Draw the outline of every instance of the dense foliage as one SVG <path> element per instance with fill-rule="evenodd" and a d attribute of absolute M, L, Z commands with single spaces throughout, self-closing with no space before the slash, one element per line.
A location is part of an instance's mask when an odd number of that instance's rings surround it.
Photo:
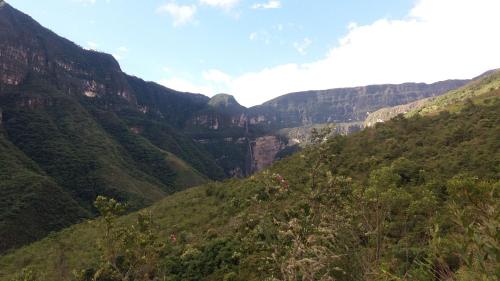
<path fill-rule="evenodd" d="M 314 123 L 360 120 L 367 112 L 381 107 L 439 94 L 467 81 L 451 81 L 429 85 L 412 84 L 377 86 L 290 95 L 249 110 L 240 107 L 230 96 L 220 95 L 211 100 L 204 96 L 178 92 L 125 75 L 111 55 L 85 50 L 47 30 L 27 16 L 7 5 L 0 6 L 0 58 L 5 74 L 0 85 L 0 279 L 5 280 L 422 280 L 498 280 L 499 231 L 500 128 L 499 73 L 432 101 L 416 113 L 433 114 L 429 117 L 396 118 L 392 121 L 350 136 L 338 136 L 326 141 L 325 134 L 317 131 L 311 135 L 315 145 L 284 159 L 269 170 L 244 180 L 231 180 L 221 183 L 206 183 L 206 178 L 219 179 L 234 172 L 234 167 L 246 170 L 252 140 L 280 128 Z M 142 212 L 122 216 L 124 200 L 133 211 L 174 192 L 201 183 L 205 185 L 170 196 Z M 73 223 L 93 216 L 99 210 L 101 218 L 69 227 Z M 15 249 L 63 228 L 36 243 Z"/>
<path fill-rule="evenodd" d="M 164 145 L 160 148 L 153 144 L 146 138 L 133 131 L 127 120 L 110 111 L 101 110 L 98 104 L 81 103 L 76 99 L 61 93 L 43 78 L 33 75 L 18 88 L 0 94 L 0 102 L 3 106 L 0 135 L 3 145 L 0 169 L 0 174 L 5 175 L 0 181 L 2 198 L 0 224 L 4 226 L 0 232 L 0 252 L 12 247 L 16 247 L 43 237 L 51 231 L 58 230 L 91 215 L 95 210 L 92 205 L 97 195 L 105 195 L 129 202 L 133 209 L 144 207 L 170 193 L 205 182 L 207 177 L 194 169 L 173 154 L 163 150 L 182 143 L 184 148 L 194 147 L 191 141 L 181 140 L 174 141 L 172 145 Z M 191 155 L 194 162 L 201 158 Z"/>
<path fill-rule="evenodd" d="M 468 104 L 458 113 L 444 113 L 428 117 L 397 118 L 391 121 L 349 136 L 337 136 L 325 141 L 321 131 L 311 134 L 317 144 L 277 163 L 269 170 L 244 180 L 232 180 L 221 183 L 212 183 L 170 196 L 145 211 L 152 215 L 134 214 L 116 219 L 116 228 L 131 235 L 127 240 L 113 239 L 118 251 L 136 251 L 142 247 L 161 250 L 147 251 L 146 262 L 155 272 L 134 280 L 237 280 L 498 280 L 500 157 L 500 101 L 493 99 L 485 106 Z M 69 280 L 75 277 L 72 271 L 87 272 L 87 280 L 132 280 L 119 277 L 112 279 L 90 278 L 105 264 L 102 231 L 94 222 L 75 226 L 47 239 L 0 258 L 0 278 L 6 278 L 26 267 L 27 274 L 36 274 L 43 267 L 45 280 Z M 143 228 L 155 238 L 142 240 L 146 244 L 125 244 L 119 241 L 133 241 L 144 234 L 136 230 L 145 217 L 152 227 Z M 65 248 L 64 253 L 76 258 L 66 258 L 64 267 L 57 266 L 62 254 L 54 245 Z M 138 256 L 124 254 L 119 260 L 127 265 Z"/>

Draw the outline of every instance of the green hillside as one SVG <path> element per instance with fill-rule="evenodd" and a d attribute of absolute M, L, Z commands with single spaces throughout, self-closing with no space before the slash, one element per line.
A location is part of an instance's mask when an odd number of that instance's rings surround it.
<path fill-rule="evenodd" d="M 493 100 L 496 97 L 500 96 L 500 70 L 495 70 L 485 74 L 483 78 L 476 80 L 461 88 L 449 92 L 441 96 L 430 99 L 418 108 L 409 112 L 409 115 L 416 114 L 435 114 L 444 110 L 454 112 L 460 109 L 466 103 L 473 102 L 477 104 L 487 104 Z"/>
<path fill-rule="evenodd" d="M 39 239 L 51 231 L 60 229 L 94 213 L 92 203 L 98 194 L 104 194 L 130 203 L 132 210 L 146 206 L 170 193 L 205 182 L 207 178 L 177 157 L 155 146 L 148 140 L 133 132 L 124 121 L 112 112 L 100 110 L 97 106 L 84 107 L 74 99 L 61 94 L 56 90 L 42 85 L 25 83 L 19 91 L 4 92 L 0 98 L 0 102 L 5 106 L 3 112 L 2 137 L 9 146 L 5 146 L 2 156 L 2 161 L 22 158 L 27 163 L 21 167 L 33 167 L 31 173 L 43 177 L 43 181 L 20 176 L 1 181 L 2 191 L 8 193 L 10 197 L 3 197 L 4 203 L 1 207 L 0 213 L 5 214 L 5 218 L 0 219 L 0 223 L 8 223 L 11 227 L 2 229 L 0 251 Z M 45 191 L 36 196 L 30 194 L 44 205 L 52 204 L 51 208 L 41 208 L 37 206 L 29 206 L 32 201 L 26 201 L 26 188 L 36 190 L 36 186 L 47 186 L 39 182 L 50 183 L 49 187 L 58 191 L 53 194 Z M 17 207 L 18 202 L 24 200 L 25 209 L 39 208 L 38 212 L 31 212 L 31 217 L 13 216 L 7 219 L 7 214 Z M 13 169 L 13 164 L 5 164 L 3 169 Z M 32 229 L 31 232 L 15 231 L 19 229 Z M 16 173 L 22 173 L 24 168 L 15 169 Z M 60 208 L 61 212 L 54 212 L 54 208 Z M 63 211 L 69 207 L 72 211 Z M 6 175 L 11 172 L 4 170 Z"/>
<path fill-rule="evenodd" d="M 310 147 L 276 164 L 269 170 L 247 179 L 212 183 L 174 194 L 143 211 L 150 212 L 155 224 L 153 235 L 166 245 L 154 262 L 155 272 L 167 280 L 498 280 L 498 190 L 500 183 L 500 101 L 496 98 L 486 105 L 469 103 L 456 113 L 445 112 L 425 117 L 398 118 L 349 136 L 336 136 L 325 143 Z M 76 225 L 0 258 L 0 279 L 4 280 L 26 267 L 43 275 L 42 280 L 70 280 L 74 269 L 87 269 L 86 275 L 99 267 L 103 222 L 97 221 Z M 138 212 L 119 219 L 119 224 L 130 230 Z"/>
<path fill-rule="evenodd" d="M 34 163 L 5 138 L 4 132 L 0 128 L 0 175 L 0 252 L 13 246 L 19 246 L 38 239 L 51 230 L 67 227 L 80 219 L 89 215 L 87 211 L 80 207 L 54 180 L 49 177 Z"/>
<path fill-rule="evenodd" d="M 196 111 L 204 107 L 209 99 L 205 96 L 178 92 L 126 75 L 112 56 L 98 52 L 86 50 L 46 29 L 28 16 L 6 4 L 0 7 L 0 62 L 2 69 L 0 80 L 0 128 L 2 141 L 0 193 L 1 197 L 0 213 L 0 253 L 42 238 L 48 234 L 95 215 L 96 211 L 92 204 L 97 196 L 103 194 L 129 203 L 131 211 L 143 208 L 171 193 L 204 183 L 209 179 L 221 179 L 225 175 L 212 156 L 188 136 L 182 133 L 180 126 Z"/>

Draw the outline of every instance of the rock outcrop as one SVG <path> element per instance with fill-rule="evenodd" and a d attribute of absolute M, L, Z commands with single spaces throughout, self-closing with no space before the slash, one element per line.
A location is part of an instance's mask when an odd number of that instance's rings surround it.
<path fill-rule="evenodd" d="M 272 135 L 268 136 L 259 137 L 252 142 L 251 146 L 252 164 L 251 168 L 251 172 L 255 172 L 260 171 L 270 166 L 275 160 L 278 154 L 285 146 L 284 142 L 277 136 Z"/>
<path fill-rule="evenodd" d="M 364 127 L 371 127 L 378 123 L 381 123 L 389 120 L 395 117 L 400 114 L 405 114 L 411 111 L 419 108 L 423 106 L 428 101 L 433 98 L 427 98 L 419 100 L 410 103 L 396 106 L 392 107 L 383 108 L 369 114 L 366 119 L 364 123 Z"/>

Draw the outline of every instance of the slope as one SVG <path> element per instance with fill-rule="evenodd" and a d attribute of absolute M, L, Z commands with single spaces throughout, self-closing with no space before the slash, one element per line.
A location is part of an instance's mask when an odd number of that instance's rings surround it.
<path fill-rule="evenodd" d="M 28 16 L 5 4 L 0 7 L 0 63 L 2 67 L 0 78 L 0 128 L 5 145 L 0 160 L 5 161 L 5 165 L 19 166 L 18 171 L 30 176 L 26 178 L 19 176 L 1 179 L 2 191 L 5 196 L 0 210 L 4 215 L 0 219 L 3 226 L 0 253 L 12 247 L 17 247 L 93 215 L 95 211 L 92 204 L 98 194 L 105 194 L 130 203 L 132 210 L 144 207 L 166 195 L 207 181 L 208 177 L 220 178 L 222 174 L 210 155 L 182 133 L 176 127 L 185 117 L 180 112 L 199 109 L 208 99 L 200 95 L 180 93 L 125 75 L 112 56 L 84 49 L 44 28 Z M 18 155 L 22 155 L 30 165 L 37 168 L 32 171 L 21 165 L 10 164 Z M 52 202 L 48 196 L 50 190 L 55 194 Z"/>
<path fill-rule="evenodd" d="M 369 114 L 365 121 L 365 126 L 372 126 L 378 122 L 384 122 L 400 114 L 406 114 L 410 115 L 419 114 L 435 114 L 443 110 L 455 111 L 461 108 L 464 104 L 470 100 L 479 103 L 489 102 L 493 98 L 500 95 L 500 70 L 491 70 L 481 75 L 474 79 L 466 85 L 458 89 L 452 90 L 440 96 L 422 99 L 406 104 L 390 107 L 383 108 Z"/>
<path fill-rule="evenodd" d="M 337 136 L 322 145 L 308 148 L 302 152 L 277 163 L 269 170 L 244 180 L 231 180 L 221 183 L 212 183 L 172 195 L 147 209 L 156 220 L 160 239 L 168 245 L 168 251 L 162 259 L 161 267 L 169 280 L 263 280 L 272 276 L 286 280 L 282 266 L 292 266 L 290 259 L 302 257 L 289 246 L 301 241 L 291 239 L 300 232 L 295 232 L 295 227 L 315 226 L 309 214 L 320 211 L 334 220 L 328 224 L 335 234 L 328 247 L 335 252 L 329 253 L 328 266 L 334 269 L 327 274 L 337 280 L 374 280 L 369 278 L 407 277 L 413 280 L 436 280 L 434 267 L 450 270 L 445 274 L 462 274 L 471 268 L 456 260 L 463 252 L 453 245 L 463 245 L 460 226 L 450 222 L 456 203 L 464 214 L 462 219 L 473 219 L 472 231 L 478 235 L 485 235 L 473 220 L 482 217 L 471 213 L 478 199 L 485 204 L 498 204 L 498 194 L 486 192 L 500 180 L 500 113 L 500 100 L 496 99 L 485 105 L 467 104 L 460 112 L 440 114 L 426 117 L 398 118 L 349 136 Z M 5 278 L 26 266 L 45 272 L 44 280 L 64 280 L 69 278 L 71 269 L 94 267 L 99 259 L 98 246 L 91 247 L 98 237 L 98 223 L 85 223 L 73 227 L 0 258 L 0 278 Z M 131 224 L 138 214 L 132 214 L 121 219 L 122 224 Z M 491 268 L 491 259 L 487 257 L 483 262 L 486 268 Z M 170 234 L 178 236 L 175 243 L 170 242 Z M 309 247 L 316 247 L 313 241 L 305 238 Z M 462 188 L 469 192 L 469 197 L 461 195 Z M 388 215 L 378 216 L 377 207 Z M 312 230 L 312 238 L 322 234 Z M 437 244 L 436 235 L 443 243 Z M 383 225 L 382 230 L 373 226 Z M 324 206 L 317 211 L 315 206 Z M 313 260 L 321 257 L 312 255 Z M 383 224 L 375 222 L 383 219 Z"/>
<path fill-rule="evenodd" d="M 66 227 L 89 215 L 87 211 L 82 208 L 69 196 L 33 162 L 20 151 L 5 138 L 5 132 L 0 128 L 0 176 L 0 253 L 11 247 L 23 245 L 38 239 L 50 231 Z"/>

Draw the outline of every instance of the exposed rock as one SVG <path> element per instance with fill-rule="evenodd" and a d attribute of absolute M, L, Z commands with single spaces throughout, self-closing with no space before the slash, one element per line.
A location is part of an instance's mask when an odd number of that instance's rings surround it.
<path fill-rule="evenodd" d="M 285 147 L 284 143 L 276 136 L 264 136 L 256 139 L 252 144 L 252 172 L 260 171 L 270 166 L 275 160 L 275 158 L 279 151 Z"/>
<path fill-rule="evenodd" d="M 377 123 L 381 123 L 389 120 L 395 117 L 400 114 L 405 114 L 413 110 L 420 108 L 426 104 L 430 100 L 433 98 L 427 98 L 425 99 L 417 100 L 417 101 L 402 105 L 380 109 L 368 115 L 364 123 L 364 126 L 369 127 L 373 126 Z"/>
<path fill-rule="evenodd" d="M 344 88 L 319 91 L 311 91 L 287 94 L 250 109 L 253 114 L 250 114 L 250 124 L 260 123 L 264 120 L 269 120 L 271 125 L 281 128 L 289 128 L 315 124 L 356 122 L 364 121 L 368 113 L 389 106 L 404 104 L 424 98 L 441 95 L 448 91 L 463 86 L 471 80 L 449 80 L 432 84 L 416 83 L 408 83 L 396 85 L 375 85 L 362 87 Z"/>

